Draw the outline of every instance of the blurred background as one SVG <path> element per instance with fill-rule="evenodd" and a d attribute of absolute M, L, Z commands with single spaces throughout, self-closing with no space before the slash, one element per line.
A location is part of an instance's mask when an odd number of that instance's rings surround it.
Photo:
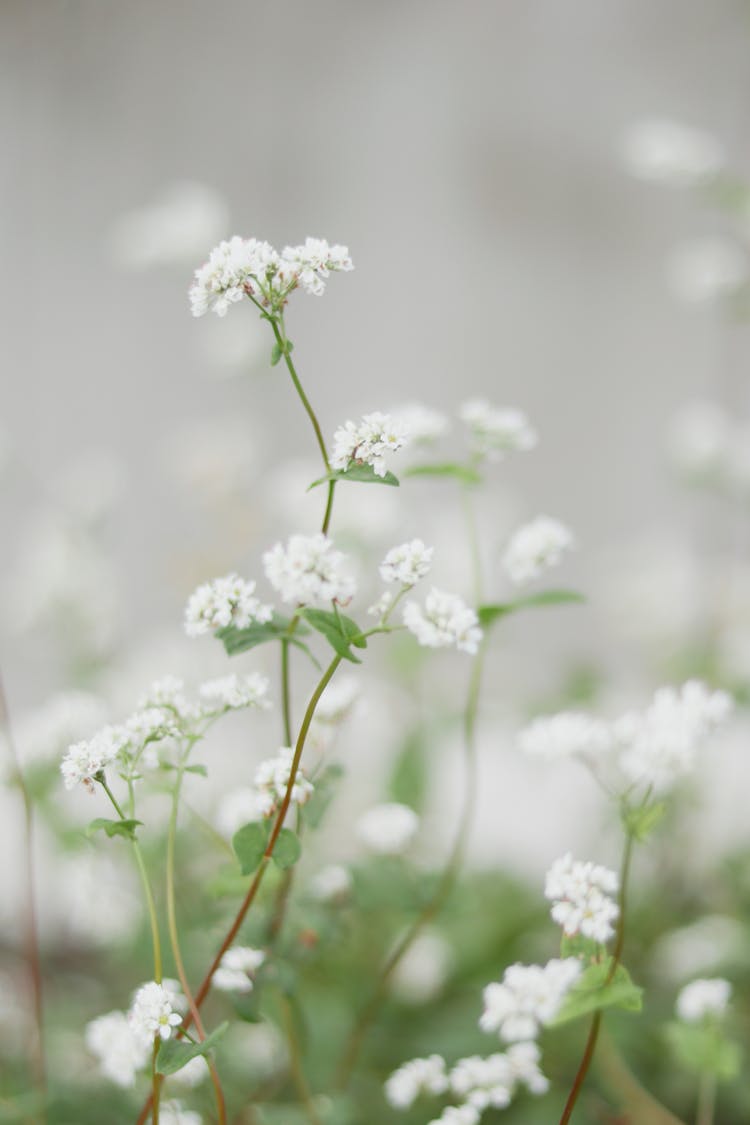
<path fill-rule="evenodd" d="M 192 274 L 219 240 L 236 233 L 284 245 L 315 235 L 349 246 L 356 271 L 330 280 L 323 300 L 296 294 L 287 316 L 299 371 L 329 438 L 344 419 L 418 400 L 453 419 L 445 450 L 461 448 L 460 403 L 474 395 L 525 410 L 541 436 L 537 450 L 497 466 L 480 498 L 486 600 L 510 596 L 498 561 L 513 529 L 543 512 L 571 527 L 578 547 L 552 582 L 583 591 L 588 603 L 511 621 L 493 650 L 482 728 L 483 797 L 470 847 L 471 861 L 536 879 L 564 849 L 598 842 L 601 860 L 616 855 L 594 790 L 581 776 L 520 761 L 512 746 L 519 724 L 533 714 L 566 705 L 590 705 L 607 714 L 646 702 L 657 685 L 699 675 L 744 699 L 750 674 L 750 431 L 748 390 L 750 6 L 741 0 L 608 3 L 289 0 L 285 3 L 76 0 L 5 0 L 0 18 L 0 118 L 3 124 L 4 392 L 0 431 L 2 674 L 21 752 L 27 762 L 51 761 L 71 740 L 127 713 L 150 680 L 169 671 L 200 678 L 227 670 L 222 654 L 181 636 L 184 601 L 199 582 L 231 570 L 259 578 L 261 550 L 293 531 L 314 531 L 321 497 L 304 489 L 319 473 L 315 445 L 282 368 L 269 366 L 270 342 L 249 306 L 194 322 L 186 298 Z M 459 497 L 448 484 L 416 482 L 339 499 L 336 536 L 357 559 L 365 589 L 385 548 L 414 534 L 436 544 L 435 583 L 469 593 Z M 746 845 L 747 725 L 742 715 L 702 774 L 702 804 L 688 809 L 690 855 L 707 872 Z M 349 804 L 363 806 L 387 774 L 413 697 L 396 698 L 385 667 L 363 686 L 363 711 L 352 719 Z M 458 767 L 449 731 L 426 799 L 433 844 L 451 811 Z M 71 921 L 69 883 L 49 867 L 49 942 L 73 941 L 93 923 Z M 224 768 L 196 800 L 213 816 L 244 738 L 239 727 Z M 440 657 L 435 674 L 444 698 L 460 700 L 466 663 Z M 6 848 L 17 840 L 19 811 L 10 793 L 2 830 Z M 11 935 L 19 883 L 11 871 L 3 912 Z M 329 849 L 347 851 L 348 820 L 337 813 Z"/>

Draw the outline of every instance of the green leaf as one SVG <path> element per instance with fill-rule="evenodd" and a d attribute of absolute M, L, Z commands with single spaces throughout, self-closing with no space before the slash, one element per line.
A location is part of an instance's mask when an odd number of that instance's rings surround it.
<path fill-rule="evenodd" d="M 292 620 L 274 613 L 272 619 L 265 623 L 255 623 L 241 630 L 235 626 L 228 626 L 218 630 L 215 635 L 221 640 L 229 656 L 237 655 L 267 642 L 284 639 L 310 654 L 306 646 L 298 639 L 298 635 L 307 635 L 310 631 L 301 623 L 296 626 L 294 633 L 287 634 Z"/>
<path fill-rule="evenodd" d="M 209 1052 L 229 1027 L 229 1022 L 225 1021 L 214 1030 L 203 1042 L 194 1044 L 182 1041 L 176 1038 L 170 1038 L 161 1042 L 158 1050 L 155 1067 L 156 1072 L 164 1076 L 172 1075 L 180 1070 L 195 1057 L 204 1056 Z"/>
<path fill-rule="evenodd" d="M 454 462 L 444 462 L 440 463 L 428 463 L 411 466 L 405 470 L 404 476 L 447 477 L 451 477 L 464 484 L 472 485 L 481 483 L 482 479 L 481 475 L 474 467 Z"/>
<path fill-rule="evenodd" d="M 714 1074 L 718 1079 L 727 1081 L 736 1077 L 740 1072 L 742 1053 L 738 1045 L 725 1037 L 716 1023 L 705 1021 L 697 1024 L 675 1021 L 666 1025 L 665 1034 L 668 1042 L 680 1064 L 686 1068 L 699 1074 Z"/>
<path fill-rule="evenodd" d="M 291 829 L 282 828 L 277 839 L 272 855 L 274 861 L 280 869 L 285 870 L 295 865 L 301 854 L 301 845 L 298 837 Z"/>
<path fill-rule="evenodd" d="M 242 874 L 247 875 L 252 874 L 259 866 L 263 858 L 267 845 L 269 833 L 269 827 L 266 822 L 256 821 L 245 825 L 236 832 L 232 839 L 232 847 L 240 863 Z"/>
<path fill-rule="evenodd" d="M 360 648 L 365 648 L 367 644 L 366 638 L 362 637 L 362 630 L 354 620 L 340 613 L 309 608 L 305 608 L 300 612 L 311 626 L 323 635 L 329 642 L 337 654 L 343 658 L 355 663 L 362 663 L 351 651 L 351 645 Z"/>
<path fill-rule="evenodd" d="M 348 481 L 386 485 L 395 487 L 399 486 L 399 480 L 394 474 L 388 471 L 382 476 L 377 475 L 371 465 L 362 463 L 351 462 L 347 469 L 333 471 L 318 479 L 308 486 L 308 491 L 324 483 L 332 481 Z"/>
<path fill-rule="evenodd" d="M 627 971 L 622 965 L 618 966 L 611 981 L 607 982 L 611 966 L 611 958 L 606 961 L 590 965 L 582 974 L 566 997 L 556 1016 L 550 1021 L 549 1026 L 556 1027 L 587 1014 L 606 1008 L 615 1007 L 630 1011 L 640 1011 L 642 1006 L 642 989 L 633 983 Z"/>
<path fill-rule="evenodd" d="M 406 739 L 394 763 L 387 788 L 388 797 L 392 801 L 409 806 L 419 813 L 424 808 L 429 776 L 427 753 L 424 740 L 418 731 L 413 731 Z"/>
<path fill-rule="evenodd" d="M 121 836 L 128 839 L 136 840 L 136 828 L 144 823 L 139 820 L 130 819 L 116 820 L 104 818 L 97 818 L 91 821 L 87 829 L 86 833 L 89 837 L 96 832 L 101 830 L 105 831 L 106 835 L 111 838 L 117 836 Z"/>
<path fill-rule="evenodd" d="M 644 807 L 630 808 L 626 807 L 621 814 L 626 832 L 639 842 L 644 842 L 664 817 L 668 808 L 667 803 L 662 801 Z"/>
<path fill-rule="evenodd" d="M 279 362 L 283 353 L 281 345 L 275 341 L 272 347 L 270 360 L 271 366 L 276 366 Z"/>
<path fill-rule="evenodd" d="M 195 764 L 185 767 L 184 772 L 195 774 L 205 777 L 209 776 L 207 768 L 204 764 Z"/>
<path fill-rule="evenodd" d="M 578 592 L 558 589 L 544 591 L 506 603 L 489 604 L 480 606 L 477 611 L 480 625 L 487 627 L 499 619 L 524 609 L 556 605 L 585 602 L 585 597 Z"/>

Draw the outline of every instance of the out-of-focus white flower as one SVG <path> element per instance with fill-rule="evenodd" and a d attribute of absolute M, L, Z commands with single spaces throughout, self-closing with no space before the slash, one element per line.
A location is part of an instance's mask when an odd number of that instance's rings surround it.
<path fill-rule="evenodd" d="M 546 516 L 541 516 L 518 529 L 513 535 L 503 556 L 503 566 L 513 583 L 524 584 L 536 578 L 546 570 L 559 564 L 564 554 L 574 546 L 574 538 L 569 529 L 559 521 Z"/>
<path fill-rule="evenodd" d="M 150 1043 L 144 1042 L 132 1029 L 125 1013 L 121 1011 L 112 1011 L 93 1020 L 86 1025 L 85 1040 L 87 1048 L 98 1060 L 102 1073 L 115 1084 L 124 1087 L 132 1087 L 135 1083 L 137 1072 L 145 1067 L 150 1055 Z"/>
<path fill-rule="evenodd" d="M 344 675 L 329 682 L 319 699 L 316 707 L 314 717 L 317 722 L 329 724 L 337 724 L 350 715 L 360 696 L 360 686 L 355 677 Z"/>
<path fill-rule="evenodd" d="M 552 716 L 536 718 L 519 733 L 519 746 L 524 752 L 549 758 L 560 758 L 576 756 L 595 761 L 610 750 L 613 745 L 613 737 L 609 725 L 584 712 L 561 712 Z"/>
<path fill-rule="evenodd" d="M 208 1065 L 204 1056 L 196 1056 L 187 1063 L 176 1072 L 170 1076 L 172 1081 L 187 1087 L 193 1088 L 202 1083 L 208 1077 L 209 1071 Z"/>
<path fill-rule="evenodd" d="M 644 713 L 630 713 L 617 720 L 613 727 L 615 738 L 621 747 L 620 762 L 623 770 L 632 782 L 651 787 L 657 792 L 668 790 L 684 775 L 692 770 L 698 746 L 719 725 L 727 719 L 732 709 L 732 699 L 723 691 L 710 692 L 700 681 L 690 681 L 678 690 L 667 687 L 658 690 L 649 708 Z"/>
<path fill-rule="evenodd" d="M 391 411 L 391 415 L 397 417 L 404 426 L 409 436 L 410 443 L 426 444 L 441 438 L 450 428 L 450 419 L 445 415 L 429 407 L 419 403 L 410 403 Z"/>
<path fill-rule="evenodd" d="M 434 549 L 426 546 L 421 539 L 413 539 L 390 549 L 378 569 L 382 580 L 388 583 L 398 583 L 405 587 L 411 588 L 422 578 L 428 574 L 431 568 Z"/>
<path fill-rule="evenodd" d="M 511 1045 L 506 1053 L 497 1053 L 485 1058 L 474 1056 L 459 1060 L 450 1073 L 451 1090 L 468 1104 L 481 1112 L 487 1108 L 503 1108 L 509 1105 L 519 1084 L 525 1085 L 530 1092 L 539 1095 L 545 1093 L 550 1084 L 539 1068 L 541 1053 L 535 1042 L 524 1042 Z"/>
<path fill-rule="evenodd" d="M 670 287 L 675 296 L 686 303 L 697 304 L 719 301 L 737 292 L 750 279 L 750 267 L 746 252 L 737 244 L 717 238 L 706 238 L 691 242 L 677 249 L 668 263 L 667 276 Z"/>
<path fill-rule="evenodd" d="M 419 817 L 411 808 L 399 803 L 385 803 L 372 808 L 362 815 L 356 824 L 356 831 L 360 840 L 371 852 L 384 855 L 399 855 L 406 851 L 413 841 L 419 829 Z"/>
<path fill-rule="evenodd" d="M 507 1042 L 534 1040 L 541 1028 L 552 1020 L 559 1010 L 566 995 L 582 971 L 581 962 L 574 957 L 563 960 L 553 959 L 543 966 L 515 964 L 506 969 L 502 983 L 494 982 L 485 987 L 483 995 L 485 1008 L 479 1022 L 480 1027 L 487 1032 L 498 1031 L 500 1038 Z"/>
<path fill-rule="evenodd" d="M 270 621 L 273 611 L 272 607 L 261 603 L 254 595 L 256 585 L 254 581 L 247 581 L 233 573 L 226 576 L 215 579 L 198 587 L 190 597 L 185 612 L 185 630 L 188 636 L 194 637 L 232 625 L 240 629 L 246 628 L 253 622 L 264 623 Z"/>
<path fill-rule="evenodd" d="M 294 752 L 290 747 L 280 748 L 275 757 L 265 760 L 259 765 L 255 775 L 254 782 L 263 816 L 268 817 L 274 814 L 284 798 L 291 774 L 291 770 Z M 303 806 L 313 793 L 314 786 L 305 776 L 303 771 L 300 767 L 297 771 L 291 793 L 291 806 Z"/>
<path fill-rule="evenodd" d="M 660 975 L 675 981 L 715 970 L 727 962 L 742 959 L 744 947 L 744 931 L 740 922 L 732 917 L 720 915 L 708 915 L 691 924 L 666 933 L 659 941 L 654 950 L 653 959 L 655 971 Z"/>
<path fill-rule="evenodd" d="M 669 428 L 668 448 L 671 459 L 676 469 L 691 481 L 715 481 L 721 478 L 725 470 L 725 464 L 730 443 L 731 427 L 729 419 L 723 408 L 715 402 L 705 401 L 694 401 L 684 405 L 675 416 Z"/>
<path fill-rule="evenodd" d="M 381 619 L 386 615 L 394 603 L 395 597 L 392 591 L 386 590 L 381 595 L 367 610 L 368 615 Z"/>
<path fill-rule="evenodd" d="M 590 862 L 573 861 L 572 854 L 568 853 L 553 863 L 546 877 L 544 896 L 553 903 L 551 914 L 554 921 L 561 925 L 565 934 L 570 937 L 578 934 L 604 944 L 615 934 L 613 923 L 619 915 L 619 906 L 610 896 L 618 892 L 618 878 L 615 872 Z"/>
<path fill-rule="evenodd" d="M 90 787 L 96 775 L 114 761 L 129 741 L 127 733 L 123 727 L 105 727 L 94 735 L 90 740 L 77 743 L 70 747 L 62 760 L 61 769 L 66 789 L 70 790 L 80 783 Z"/>
<path fill-rule="evenodd" d="M 711 979 L 696 979 L 681 990 L 676 1001 L 676 1013 L 679 1019 L 692 1023 L 698 1023 L 709 1017 L 720 1019 L 726 1014 L 731 996 L 731 984 L 724 978 L 715 978 Z"/>
<path fill-rule="evenodd" d="M 724 162 L 724 152 L 719 142 L 710 134 L 671 120 L 653 118 L 633 123 L 622 138 L 621 155 L 627 170 L 638 179 L 678 187 L 690 187 L 710 179 L 720 171 Z"/>
<path fill-rule="evenodd" d="M 265 952 L 249 947 L 233 947 L 226 951 L 213 977 L 212 986 L 223 991 L 232 991 L 245 993 L 252 990 L 253 984 L 251 977 L 265 961 Z"/>
<path fill-rule="evenodd" d="M 161 984 L 151 981 L 140 987 L 135 994 L 128 1016 L 128 1020 L 132 1031 L 139 1040 L 147 1045 L 151 1045 L 156 1035 L 165 1040 L 171 1037 L 174 1028 L 181 1023 L 181 1016 L 173 1010 L 173 998 L 169 991 Z"/>
<path fill-rule="evenodd" d="M 71 690 L 54 695 L 42 705 L 26 715 L 22 715 L 15 724 L 15 736 L 20 754 L 26 760 L 37 760 L 58 756 L 75 742 L 92 735 L 106 723 L 107 709 L 102 698 L 88 692 Z M 5 738 L 0 734 L 0 746 Z"/>
<path fill-rule="evenodd" d="M 268 699 L 269 685 L 268 678 L 256 672 L 243 675 L 232 674 L 205 682 L 199 689 L 203 710 L 207 714 L 218 714 L 225 710 L 252 707 L 268 708 L 270 704 Z"/>
<path fill-rule="evenodd" d="M 267 804 L 266 796 L 258 792 L 255 788 L 243 787 L 231 791 L 224 796 L 219 804 L 216 815 L 216 822 L 220 832 L 229 839 L 245 824 L 259 820 L 263 818 Z"/>
<path fill-rule="evenodd" d="M 159 196 L 149 204 L 120 216 L 114 224 L 110 234 L 111 251 L 118 265 L 131 269 L 146 269 L 156 266 L 189 264 L 226 229 L 228 214 L 226 203 L 219 193 L 207 185 L 191 180 L 166 185 Z"/>
<path fill-rule="evenodd" d="M 406 603 L 403 610 L 403 622 L 421 645 L 435 648 L 455 645 L 460 651 L 475 655 L 482 637 L 482 631 L 479 627 L 476 613 L 465 604 L 461 598 L 433 587 L 425 599 L 424 608 L 412 601 Z"/>
<path fill-rule="evenodd" d="M 473 1106 L 467 1103 L 461 1106 L 449 1106 L 444 1109 L 440 1117 L 432 1120 L 428 1125 L 478 1125 L 480 1118 L 480 1112 Z"/>
<path fill-rule="evenodd" d="M 460 409 L 460 418 L 470 429 L 472 447 L 475 453 L 493 460 L 500 459 L 506 452 L 527 451 L 536 446 L 538 438 L 524 413 L 516 408 L 505 407 L 499 408 L 491 406 L 485 399 L 475 399 L 464 402 Z"/>
<path fill-rule="evenodd" d="M 387 470 L 385 454 L 396 452 L 405 445 L 409 437 L 408 430 L 401 420 L 379 412 L 375 412 L 363 416 L 359 423 L 348 421 L 335 432 L 333 451 L 330 461 L 332 469 L 346 472 L 350 465 L 371 465 L 376 476 L 385 477 Z"/>
<path fill-rule="evenodd" d="M 310 536 L 295 534 L 290 537 L 285 548 L 280 542 L 263 554 L 264 570 L 269 581 L 285 603 L 301 606 L 315 606 L 325 609 L 333 600 L 342 605 L 348 604 L 357 589 L 354 580 L 341 570 L 346 558 L 341 552 L 335 549 L 331 540 L 321 533 Z"/>
<path fill-rule="evenodd" d="M 427 1003 L 441 992 L 447 979 L 452 959 L 452 949 L 448 942 L 437 933 L 425 931 L 416 938 L 399 962 L 390 979 L 391 988 L 401 1002 L 416 1005 Z"/>
<path fill-rule="evenodd" d="M 203 1120 L 199 1113 L 186 1109 L 180 1101 L 173 1099 L 163 1102 L 160 1107 L 159 1114 L 160 1125 L 202 1125 Z"/>
<path fill-rule="evenodd" d="M 391 1074 L 385 1084 L 385 1096 L 391 1106 L 398 1109 L 408 1109 L 422 1093 L 437 1095 L 444 1093 L 449 1086 L 444 1057 L 435 1054 L 426 1058 L 416 1058 L 404 1064 Z"/>
<path fill-rule="evenodd" d="M 352 878 L 348 869 L 341 865 L 330 864 L 324 867 L 311 879 L 308 889 L 311 896 L 320 902 L 329 903 L 336 903 L 345 901 L 350 895 L 352 888 Z"/>

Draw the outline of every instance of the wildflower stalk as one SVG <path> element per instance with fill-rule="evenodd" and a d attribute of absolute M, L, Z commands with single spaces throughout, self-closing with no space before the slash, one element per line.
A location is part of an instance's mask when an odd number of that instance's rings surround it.
<path fill-rule="evenodd" d="M 46 1121 L 46 1093 L 47 1087 L 44 1036 L 44 1008 L 43 985 L 36 901 L 36 878 L 33 843 L 34 827 L 34 812 L 33 801 L 23 772 L 12 729 L 3 680 L 0 675 L 0 726 L 4 733 L 12 762 L 14 777 L 22 796 L 24 821 L 24 857 L 26 869 L 26 895 L 24 925 L 24 949 L 33 1003 L 35 1029 L 32 1035 L 30 1054 L 36 1085 L 42 1095 L 41 1125 Z"/>
<path fill-rule="evenodd" d="M 155 1037 L 152 1055 L 152 1114 L 151 1112 L 152 1125 L 159 1125 L 160 1098 L 161 1090 L 162 1076 L 158 1074 L 156 1069 L 157 1059 L 160 1042 L 160 1036 Z"/>
<path fill-rule="evenodd" d="M 290 1069 L 293 1082 L 311 1125 L 321 1125 L 320 1119 L 316 1111 L 311 1091 L 304 1072 L 299 1041 L 296 1029 L 292 1007 L 287 997 L 282 993 L 281 1000 L 282 1016 L 290 1052 Z"/>
<path fill-rule="evenodd" d="M 701 1078 L 698 1093 L 698 1102 L 696 1120 L 696 1125 L 713 1125 L 714 1121 L 716 1094 L 716 1078 L 714 1073 L 705 1072 Z"/>

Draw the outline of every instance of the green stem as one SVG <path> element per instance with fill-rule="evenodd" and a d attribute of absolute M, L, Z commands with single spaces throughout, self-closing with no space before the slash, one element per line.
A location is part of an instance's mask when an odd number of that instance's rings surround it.
<path fill-rule="evenodd" d="M 133 851 L 139 871 L 150 921 L 152 939 L 154 970 L 154 982 L 161 983 L 163 974 L 160 937 L 155 903 L 144 859 L 139 845 L 136 839 L 131 840 Z M 127 819 L 107 783 L 103 771 L 97 778 L 121 820 Z"/>
<path fill-rule="evenodd" d="M 291 724 L 291 703 L 290 680 L 289 651 L 290 647 L 288 639 L 282 638 L 281 642 L 281 678 L 282 700 L 282 717 L 284 741 L 284 746 L 291 746 L 292 741 Z"/>
<path fill-rule="evenodd" d="M 302 1061 L 302 1057 L 291 1005 L 287 997 L 282 994 L 281 999 L 282 1013 L 289 1050 L 290 1066 L 291 1075 L 299 1096 L 311 1125 L 321 1125 L 313 1100 L 310 1088 L 305 1075 Z"/>
<path fill-rule="evenodd" d="M 330 474 L 331 468 L 326 446 L 318 419 L 304 390 L 301 383 L 291 356 L 291 351 L 286 334 L 283 313 L 280 312 L 277 318 L 272 318 L 270 322 L 278 345 L 284 358 L 286 366 L 299 397 L 313 427 L 326 472 Z"/>
<path fill-rule="evenodd" d="M 713 1125 L 715 1112 L 716 1094 L 716 1076 L 712 1073 L 704 1073 L 701 1078 L 699 1086 L 696 1125 Z"/>
<path fill-rule="evenodd" d="M 158 1125 L 159 1121 L 160 1099 L 162 1076 L 158 1074 L 156 1069 L 158 1052 L 160 1044 L 160 1039 L 157 1035 L 155 1039 L 152 1055 L 152 1125 Z"/>

